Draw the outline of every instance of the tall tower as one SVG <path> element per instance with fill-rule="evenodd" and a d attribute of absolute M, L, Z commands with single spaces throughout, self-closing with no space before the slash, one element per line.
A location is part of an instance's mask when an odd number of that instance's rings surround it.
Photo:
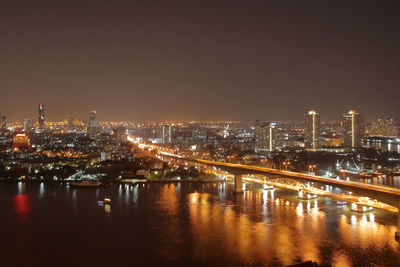
<path fill-rule="evenodd" d="M 39 128 L 43 129 L 45 126 L 45 116 L 44 105 L 43 103 L 39 103 L 38 106 L 38 118 Z"/>
<path fill-rule="evenodd" d="M 309 149 L 315 150 L 319 150 L 320 148 L 320 115 L 314 110 L 310 110 L 305 116 L 305 147 Z"/>
<path fill-rule="evenodd" d="M 282 137 L 280 132 L 277 131 L 276 127 L 276 123 L 270 123 L 267 127 L 268 132 L 267 136 L 268 148 L 269 151 L 273 151 L 276 150 L 277 146 L 280 146 L 282 142 L 281 137 Z"/>
<path fill-rule="evenodd" d="M 89 122 L 93 122 L 96 121 L 96 115 L 97 111 L 96 110 L 92 110 L 90 113 L 90 114 Z"/>
<path fill-rule="evenodd" d="M 344 114 L 343 117 L 343 124 L 344 146 L 348 148 L 354 149 L 362 146 L 362 139 L 364 132 L 362 124 L 362 120 L 360 114 L 353 110 L 351 110 L 347 112 L 349 113 Z"/>

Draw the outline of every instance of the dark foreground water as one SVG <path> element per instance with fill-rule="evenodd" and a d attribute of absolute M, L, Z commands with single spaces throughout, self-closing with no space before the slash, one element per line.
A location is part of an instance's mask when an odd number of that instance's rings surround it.
<path fill-rule="evenodd" d="M 0 183 L 0 221 L 1 225 L 0 254 L 0 266 L 283 266 L 306 260 L 313 260 L 324 266 L 400 266 L 400 246 L 394 239 L 397 219 L 395 215 L 380 211 L 365 215 L 349 212 L 346 206 L 338 206 L 335 201 L 328 198 L 320 198 L 316 201 L 299 201 L 293 192 L 285 190 L 264 191 L 254 186 L 238 197 L 231 194 L 232 184 L 154 184 L 131 187 L 120 185 L 96 189 L 83 188 L 75 189 L 59 184 L 48 185 L 40 184 Z M 96 203 L 105 197 L 111 198 L 113 204 L 104 206 Z"/>

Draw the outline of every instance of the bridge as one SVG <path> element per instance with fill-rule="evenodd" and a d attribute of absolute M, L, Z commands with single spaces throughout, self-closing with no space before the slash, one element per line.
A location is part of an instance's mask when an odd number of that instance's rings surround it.
<path fill-rule="evenodd" d="M 398 230 L 396 233 L 396 238 L 400 238 L 400 189 L 391 187 L 373 184 L 369 184 L 358 182 L 338 179 L 314 175 L 289 171 L 275 169 L 257 166 L 248 165 L 213 161 L 195 158 L 184 157 L 166 152 L 160 152 L 160 154 L 165 156 L 172 157 L 180 161 L 196 163 L 216 167 L 233 175 L 234 175 L 234 193 L 243 193 L 243 188 L 242 183 L 243 179 L 243 175 L 250 174 L 259 174 L 269 176 L 288 178 L 303 182 L 313 182 L 328 185 L 358 194 L 367 197 L 372 198 L 391 206 L 397 207 L 398 217 Z"/>

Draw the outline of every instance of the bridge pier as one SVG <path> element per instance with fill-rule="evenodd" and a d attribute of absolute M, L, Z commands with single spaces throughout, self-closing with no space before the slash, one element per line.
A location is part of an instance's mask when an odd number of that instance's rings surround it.
<path fill-rule="evenodd" d="M 241 174 L 234 174 L 234 191 L 235 195 L 237 193 L 243 193 L 242 176 Z"/>

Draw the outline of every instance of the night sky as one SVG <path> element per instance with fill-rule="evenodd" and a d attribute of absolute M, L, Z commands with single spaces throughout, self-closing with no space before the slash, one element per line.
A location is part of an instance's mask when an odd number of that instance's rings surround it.
<path fill-rule="evenodd" d="M 36 118 L 38 101 L 46 103 L 46 120 L 61 120 L 71 116 L 87 119 L 90 109 L 97 109 L 99 120 L 154 120 L 173 119 L 196 120 L 200 119 L 265 120 L 301 120 L 308 109 L 316 108 L 326 120 L 338 119 L 348 108 L 358 109 L 367 120 L 382 117 L 400 118 L 399 100 L 400 96 L 400 11 L 398 1 L 266 1 L 204 1 L 143 0 L 139 1 L 2 1 L 0 9 L 0 112 L 12 119 Z"/>

